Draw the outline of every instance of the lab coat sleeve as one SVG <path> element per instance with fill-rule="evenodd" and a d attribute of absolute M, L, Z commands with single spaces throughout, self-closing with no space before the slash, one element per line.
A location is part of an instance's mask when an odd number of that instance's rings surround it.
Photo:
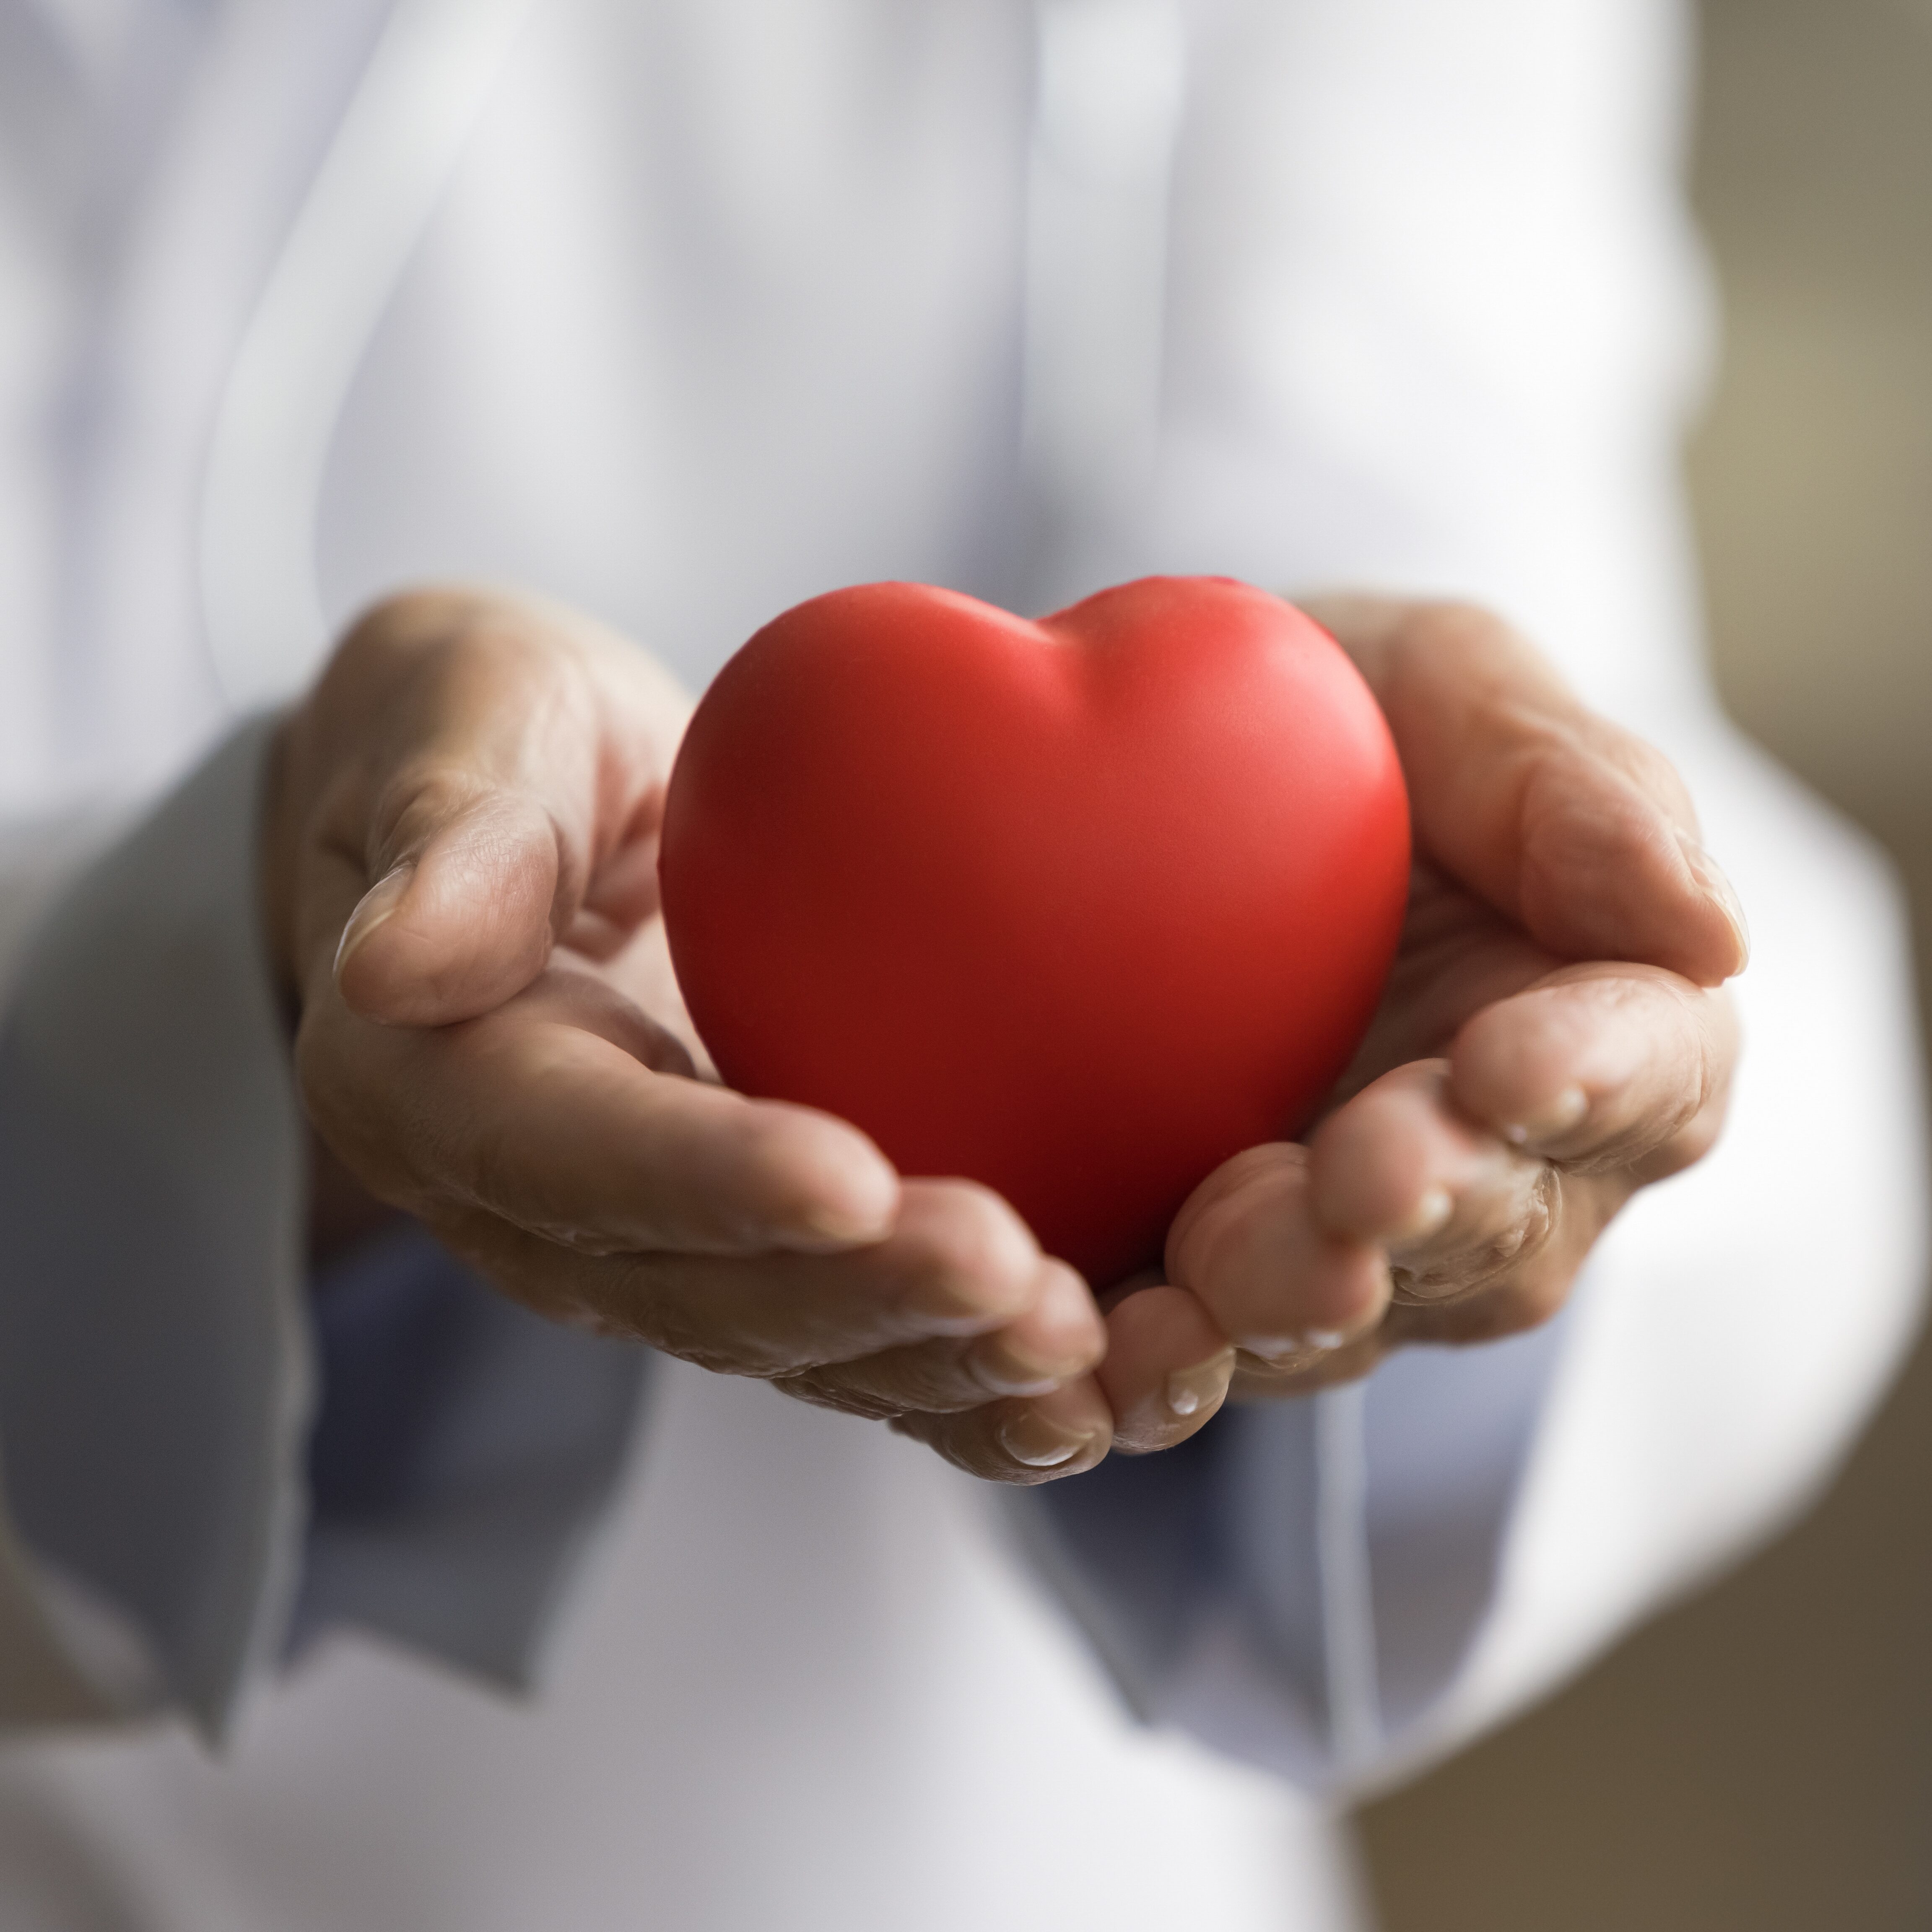
<path fill-rule="evenodd" d="M 74 1722 L 101 1714 L 104 1707 L 99 1691 L 76 1664 L 51 1622 L 43 1576 L 0 1515 L 0 1724 L 46 1726 Z M 118 826 L 112 814 L 76 811 L 0 825 L 0 1011 L 13 985 L 31 934 L 50 903 L 112 840 Z M 4 1255 L 7 1222 L 0 1219 L 0 1255 Z"/>
<path fill-rule="evenodd" d="M 641 1374 L 641 1354 L 555 1330 L 500 1303 L 407 1230 L 336 1269 L 310 1306 L 305 1254 L 305 1146 L 285 1035 L 259 940 L 254 896 L 256 796 L 268 725 L 240 730 L 172 796 L 58 892 L 19 961 L 0 1037 L 0 1455 L 10 1532 L 0 1562 L 1 1636 L 15 1640 L 0 1676 L 0 1723 L 174 1708 L 218 1735 L 253 1672 L 277 1659 L 290 1637 L 345 1621 L 368 1624 L 504 1677 L 519 1676 L 565 1568 L 622 1462 Z M 317 1418 L 316 1335 L 332 1378 Z M 395 1382 L 405 1359 L 421 1399 L 411 1408 Z"/>
<path fill-rule="evenodd" d="M 254 791 L 266 724 L 234 737 L 188 784 L 60 894 L 19 963 L 0 1043 L 0 1456 L 12 1528 L 73 1659 L 108 1707 L 142 1707 L 164 1694 L 214 1726 L 223 1720 L 242 1677 L 270 1645 L 294 1582 L 301 1531 L 298 1471 L 310 1401 L 302 1294 L 302 1148 L 283 1032 L 256 938 L 253 892 Z"/>

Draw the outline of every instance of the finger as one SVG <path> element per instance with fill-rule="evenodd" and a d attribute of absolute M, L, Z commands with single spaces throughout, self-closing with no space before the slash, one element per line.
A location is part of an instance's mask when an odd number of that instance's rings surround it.
<path fill-rule="evenodd" d="M 431 1220 L 452 1207 L 481 1210 L 587 1254 L 650 1250 L 750 1255 L 776 1248 L 815 1252 L 883 1240 L 900 1204 L 898 1176 L 870 1140 L 844 1123 L 804 1107 L 758 1101 L 689 1078 L 682 1047 L 602 982 L 581 971 L 556 969 L 501 1011 L 455 1028 L 430 1030 L 376 1027 L 325 1000 L 304 1017 L 297 1055 L 311 1117 L 340 1156 L 380 1197 Z M 363 1097 L 373 1091 L 407 1096 L 404 1105 L 372 1112 Z"/>
<path fill-rule="evenodd" d="M 1247 1150 L 1208 1178 L 1184 1204 L 1171 1231 L 1167 1252 L 1170 1280 L 1195 1294 L 1216 1328 L 1246 1356 L 1274 1364 L 1301 1366 L 1374 1328 L 1387 1305 L 1391 1287 L 1386 1258 L 1375 1242 L 1335 1234 L 1317 1223 L 1311 1202 L 1309 1150 L 1294 1144 L 1280 1143 Z"/>
<path fill-rule="evenodd" d="M 1470 1293 L 1534 1258 L 1556 1231 L 1562 1200 L 1555 1170 L 1462 1115 L 1453 1102 L 1447 1063 L 1436 1060 L 1400 1068 L 1375 1083 L 1324 1121 L 1310 1143 L 1310 1204 L 1317 1225 L 1342 1239 L 1380 1244 L 1389 1252 L 1396 1300 L 1439 1301 Z"/>
<path fill-rule="evenodd" d="M 396 834 L 379 838 L 379 847 L 402 853 L 358 897 L 352 895 L 386 854 L 364 862 L 338 849 L 318 856 L 313 905 L 332 922 L 346 900 L 349 908 L 331 963 L 334 983 L 352 1011 L 390 1024 L 428 1025 L 454 1022 L 491 1010 L 528 984 L 548 962 L 560 925 L 574 922 L 578 859 L 569 840 L 539 802 L 531 797 L 493 792 L 454 802 L 450 773 L 411 773 L 409 795 Z"/>
<path fill-rule="evenodd" d="M 294 725 L 289 757 L 299 771 L 293 788 L 316 800 L 304 834 L 299 927 L 304 986 L 329 969 L 352 1010 L 391 1023 L 443 1024 L 488 1010 L 532 979 L 565 933 L 608 950 L 620 928 L 653 902 L 650 872 L 678 713 L 642 658 L 585 620 L 544 607 L 498 598 L 422 596 L 383 605 L 355 628 Z"/>
<path fill-rule="evenodd" d="M 1380 701 L 1400 752 L 1419 848 L 1563 957 L 1636 960 L 1666 968 L 1702 985 L 1715 985 L 1744 968 L 1749 949 L 1743 914 L 1734 891 L 1701 844 L 1688 793 L 1668 761 L 1642 741 L 1586 710 L 1538 652 L 1494 616 L 1466 607 L 1333 598 L 1307 605 L 1349 650 Z"/>
<path fill-rule="evenodd" d="M 1628 1166 L 1651 1180 L 1695 1160 L 1716 1136 L 1738 1044 L 1735 1010 L 1729 998 L 1653 968 L 1595 965 L 1562 971 L 1543 984 L 1481 1010 L 1463 1026 L 1450 1051 L 1450 1085 L 1459 1108 L 1510 1143 L 1582 1173 Z"/>
<path fill-rule="evenodd" d="M 1106 1354 L 1096 1377 L 1113 1413 L 1114 1447 L 1128 1454 L 1145 1454 L 1174 1447 L 1196 1433 L 1218 1412 L 1226 1399 L 1235 1363 L 1235 1350 L 1193 1294 L 1173 1286 L 1157 1285 L 1136 1290 L 1116 1303 L 1107 1317 Z"/>
<path fill-rule="evenodd" d="M 1107 1351 L 1107 1329 L 1084 1281 L 1064 1262 L 1042 1260 L 1034 1300 L 1012 1321 L 985 1335 L 965 1341 L 944 1337 L 826 1366 L 781 1382 L 787 1391 L 826 1406 L 880 1418 L 914 1412 L 952 1413 L 1004 1398 L 1042 1396 L 1090 1373 Z"/>
<path fill-rule="evenodd" d="M 883 1242 L 836 1254 L 776 1253 L 754 1258 L 670 1254 L 584 1256 L 482 1214 L 454 1214 L 434 1224 L 440 1237 L 517 1299 L 552 1318 L 641 1341 L 716 1371 L 776 1379 L 939 1336 L 963 1337 L 988 1333 L 1017 1319 L 1038 1297 L 1040 1252 L 1018 1216 L 988 1190 L 957 1180 L 906 1183 L 892 1232 Z"/>
<path fill-rule="evenodd" d="M 893 1420 L 892 1429 L 930 1445 L 948 1460 L 976 1477 L 1009 1484 L 1031 1485 L 1085 1472 L 1103 1460 L 1112 1442 L 1112 1421 L 1107 1401 L 1095 1382 L 1089 1377 L 1044 1396 L 1000 1402 L 954 1414 L 910 1414 Z"/>

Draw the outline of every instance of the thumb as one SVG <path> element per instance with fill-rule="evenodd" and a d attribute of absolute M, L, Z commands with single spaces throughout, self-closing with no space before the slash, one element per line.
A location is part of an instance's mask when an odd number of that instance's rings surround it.
<path fill-rule="evenodd" d="M 533 797 L 496 789 L 440 811 L 426 800 L 412 800 L 400 816 L 398 836 L 385 842 L 392 863 L 357 901 L 342 930 L 332 962 L 334 981 L 345 1004 L 361 1016 L 393 1024 L 443 1025 L 489 1012 L 528 985 L 545 967 L 557 934 L 574 910 L 582 868 L 571 862 L 556 820 Z"/>
<path fill-rule="evenodd" d="M 1646 742 L 1586 710 L 1539 652 L 1496 617 L 1466 606 L 1335 597 L 1308 606 L 1348 652 L 1374 692 L 1394 736 L 1410 794 L 1416 848 L 1562 957 L 1624 960 L 1657 965 L 1710 986 L 1742 970 L 1749 954 L 1746 925 L 1736 895 L 1700 842 L 1688 794 L 1670 763 Z"/>
<path fill-rule="evenodd" d="M 276 966 L 293 1000 L 332 990 L 357 1016 L 394 1025 L 448 1024 L 491 1011 L 535 980 L 560 940 L 600 956 L 618 949 L 656 908 L 655 849 L 667 777 L 688 705 L 673 680 L 643 652 L 578 613 L 500 593 L 429 589 L 385 600 L 353 626 L 278 736 L 265 804 L 262 908 Z"/>

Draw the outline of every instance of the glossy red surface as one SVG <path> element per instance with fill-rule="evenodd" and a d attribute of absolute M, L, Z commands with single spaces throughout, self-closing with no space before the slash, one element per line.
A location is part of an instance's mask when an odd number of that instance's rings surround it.
<path fill-rule="evenodd" d="M 1409 862 L 1407 802 L 1394 746 L 1371 694 L 1340 648 L 1307 617 L 1277 598 L 1225 579 L 1150 579 L 1109 590 L 1036 623 L 938 589 L 890 583 L 845 590 L 802 604 L 763 629 L 725 666 L 698 710 L 672 778 L 660 868 L 673 958 L 695 1023 L 728 1081 L 752 1094 L 814 1104 L 861 1126 L 905 1174 L 974 1177 L 1010 1199 L 1050 1250 L 1102 1284 L 1157 1258 L 1171 1216 L 1200 1179 L 1241 1148 L 1299 1130 L 1348 1060 L 1376 1004 L 1402 920 Z"/>

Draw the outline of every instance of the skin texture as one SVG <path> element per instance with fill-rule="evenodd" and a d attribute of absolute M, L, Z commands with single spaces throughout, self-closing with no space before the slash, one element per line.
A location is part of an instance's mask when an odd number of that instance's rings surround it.
<path fill-rule="evenodd" d="M 808 1108 L 746 1100 L 712 1083 L 677 995 L 658 916 L 656 853 L 666 783 L 689 701 L 647 656 L 572 612 L 490 593 L 418 591 L 380 605 L 356 626 L 278 740 L 263 823 L 263 896 L 269 944 L 296 1024 L 296 1066 L 319 1138 L 315 1235 L 322 1246 L 368 1223 L 370 1200 L 413 1214 L 507 1292 L 548 1316 L 638 1339 L 718 1371 L 761 1376 L 803 1400 L 884 1419 L 982 1477 L 1031 1483 L 1184 1441 L 1232 1397 L 1264 1400 L 1360 1375 L 1405 1342 L 1475 1342 L 1533 1325 L 1558 1308 L 1596 1235 L 1635 1190 L 1697 1159 L 1720 1129 L 1738 1035 L 1722 982 L 1744 966 L 1747 943 L 1733 895 L 1699 846 L 1688 797 L 1664 760 L 1582 709 L 1528 646 L 1480 611 L 1350 598 L 1310 606 L 1360 665 L 1390 722 L 1411 791 L 1418 863 L 1396 969 L 1364 1048 L 1307 1142 L 1252 1148 L 1202 1182 L 1170 1232 L 1165 1281 L 1088 1286 L 1040 1250 L 1010 1208 L 969 1182 L 900 1178 L 856 1130 Z"/>

